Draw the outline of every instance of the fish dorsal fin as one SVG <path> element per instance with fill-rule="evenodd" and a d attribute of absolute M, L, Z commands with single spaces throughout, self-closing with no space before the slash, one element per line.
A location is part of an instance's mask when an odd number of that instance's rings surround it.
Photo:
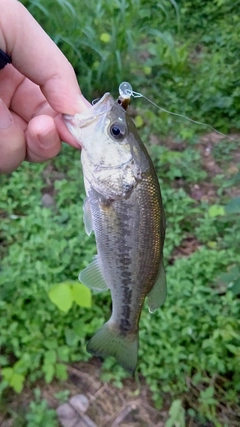
<path fill-rule="evenodd" d="M 90 236 L 91 233 L 93 229 L 92 216 L 91 212 L 90 205 L 88 198 L 86 198 L 84 202 L 83 209 L 83 213 L 84 213 L 83 217 L 85 228 L 86 233 Z"/>
<path fill-rule="evenodd" d="M 164 269 L 163 262 L 161 261 L 156 281 L 153 287 L 149 293 L 147 297 L 148 299 L 148 308 L 150 313 L 152 313 L 164 303 L 166 298 L 167 292 L 167 287 L 165 271 Z"/>
<path fill-rule="evenodd" d="M 79 277 L 79 281 L 87 287 L 91 289 L 93 291 L 97 293 L 108 290 L 108 288 L 102 273 L 98 258 L 98 256 L 95 256 L 93 261 L 82 271 L 80 272 Z"/>

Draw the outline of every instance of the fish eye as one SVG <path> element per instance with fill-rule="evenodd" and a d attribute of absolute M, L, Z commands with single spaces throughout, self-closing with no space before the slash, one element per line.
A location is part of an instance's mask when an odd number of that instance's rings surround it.
<path fill-rule="evenodd" d="M 124 124 L 122 123 L 114 123 L 110 128 L 110 133 L 116 140 L 120 140 L 124 138 L 126 134 L 126 128 Z"/>

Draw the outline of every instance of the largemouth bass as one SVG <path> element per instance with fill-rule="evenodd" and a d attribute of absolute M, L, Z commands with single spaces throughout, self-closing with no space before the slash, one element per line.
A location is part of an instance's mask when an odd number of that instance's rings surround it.
<path fill-rule="evenodd" d="M 164 302 L 166 295 L 166 282 L 163 264 L 163 248 L 165 232 L 165 220 L 159 183 L 151 160 L 147 151 L 139 136 L 135 126 L 123 107 L 107 92 L 98 102 L 83 113 L 72 116 L 64 116 L 65 122 L 69 130 L 82 147 L 81 159 L 84 177 L 84 183 L 87 197 L 84 204 L 84 220 L 86 232 L 90 235 L 93 229 L 96 238 L 97 254 L 92 263 L 80 273 L 79 278 L 83 284 L 96 291 L 110 289 L 112 300 L 112 314 L 110 320 L 88 341 L 87 350 L 98 357 L 114 356 L 124 368 L 133 373 L 136 369 L 138 353 L 138 337 L 139 321 L 145 297 L 148 297 L 149 311 L 153 312 Z"/>

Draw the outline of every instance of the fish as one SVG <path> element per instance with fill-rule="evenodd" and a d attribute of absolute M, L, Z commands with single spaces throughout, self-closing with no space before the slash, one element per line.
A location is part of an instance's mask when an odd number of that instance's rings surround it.
<path fill-rule="evenodd" d="M 166 228 L 164 211 L 159 183 L 152 161 L 123 102 L 114 99 L 110 93 L 105 93 L 101 99 L 82 113 L 73 116 L 65 115 L 64 121 L 71 134 L 81 146 L 81 159 L 86 197 L 83 208 L 85 229 L 89 236 L 93 230 L 95 234 L 97 253 L 92 262 L 78 275 L 80 282 L 95 292 L 110 290 L 112 301 L 112 313 L 110 318 L 87 344 L 87 352 L 104 359 L 108 356 L 114 356 L 116 361 L 131 374 L 135 373 L 138 358 L 139 322 L 145 298 L 147 297 L 149 310 L 152 313 L 165 302 L 167 290 L 165 272 L 163 262 L 163 248 Z"/>

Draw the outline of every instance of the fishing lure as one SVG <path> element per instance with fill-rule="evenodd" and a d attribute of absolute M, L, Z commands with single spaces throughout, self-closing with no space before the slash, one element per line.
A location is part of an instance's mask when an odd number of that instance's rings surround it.
<path fill-rule="evenodd" d="M 136 98 L 140 98 L 140 97 L 145 99 L 154 106 L 161 111 L 165 112 L 172 115 L 177 116 L 198 125 L 205 126 L 222 136 L 223 136 L 232 141 L 237 141 L 232 139 L 227 135 L 219 131 L 212 126 L 206 123 L 198 121 L 196 121 L 192 119 L 187 116 L 177 113 L 172 112 L 158 105 L 143 94 L 139 92 L 134 91 L 132 88 L 131 84 L 128 82 L 122 82 L 119 86 L 119 95 L 118 102 L 126 109 L 125 105 L 126 106 L 128 106 L 130 102 L 130 97 Z"/>

